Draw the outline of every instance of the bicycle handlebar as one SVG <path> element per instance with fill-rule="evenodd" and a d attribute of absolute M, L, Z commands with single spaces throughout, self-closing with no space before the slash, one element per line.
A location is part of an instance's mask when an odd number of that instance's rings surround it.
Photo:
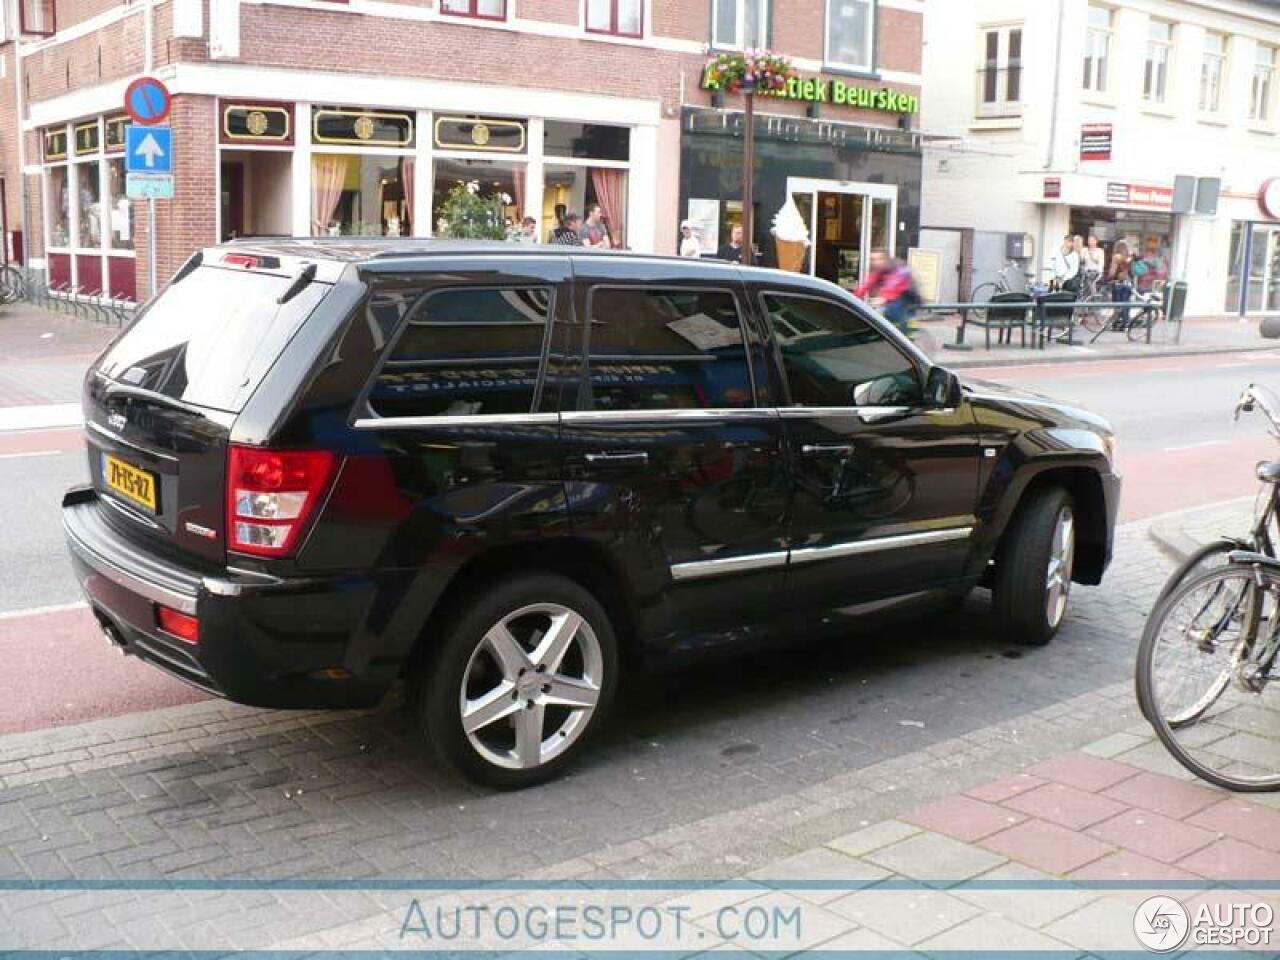
<path fill-rule="evenodd" d="M 1238 420 L 1241 412 L 1252 412 L 1256 409 L 1260 409 L 1269 421 L 1274 434 L 1280 436 L 1280 396 L 1270 388 L 1262 384 L 1250 383 L 1245 387 L 1237 401 L 1233 417 Z"/>

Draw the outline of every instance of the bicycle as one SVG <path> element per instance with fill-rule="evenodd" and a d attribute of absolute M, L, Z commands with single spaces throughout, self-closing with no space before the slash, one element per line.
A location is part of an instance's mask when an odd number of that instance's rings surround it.
<path fill-rule="evenodd" d="M 1280 687 L 1272 700 L 1266 700 L 1280 643 L 1280 566 L 1272 530 L 1280 500 L 1280 461 L 1260 462 L 1256 471 L 1262 483 L 1252 529 L 1247 538 L 1219 538 L 1185 559 L 1166 582 L 1143 631 L 1138 654 L 1136 684 L 1139 706 L 1163 744 L 1180 764 L 1204 780 L 1235 791 L 1280 790 Z M 1236 414 L 1260 408 L 1270 422 L 1272 435 L 1280 438 L 1280 398 L 1267 388 L 1250 383 L 1237 402 Z"/>
<path fill-rule="evenodd" d="M 27 290 L 25 278 L 19 269 L 9 264 L 5 264 L 0 269 L 0 304 L 10 304 L 25 298 Z"/>
<path fill-rule="evenodd" d="M 1081 289 L 1076 300 L 1083 302 L 1105 302 L 1109 293 L 1100 273 L 1094 270 L 1087 270 L 1082 274 Z M 1080 323 L 1092 333 L 1100 333 L 1106 324 L 1101 308 L 1085 307 L 1078 311 Z"/>
<path fill-rule="evenodd" d="M 997 280 L 981 283 L 971 292 L 970 301 L 974 303 L 989 303 L 995 295 L 1007 293 L 1024 293 L 1028 291 L 1028 276 L 1016 261 L 1010 260 L 997 272 Z M 985 322 L 987 312 L 985 308 L 974 308 L 972 312 L 978 322 Z"/>

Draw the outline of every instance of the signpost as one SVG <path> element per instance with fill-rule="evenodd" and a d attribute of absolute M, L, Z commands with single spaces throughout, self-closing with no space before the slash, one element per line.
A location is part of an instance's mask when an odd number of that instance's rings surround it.
<path fill-rule="evenodd" d="M 130 199 L 145 198 L 148 203 L 148 263 L 149 295 L 154 296 L 157 290 L 155 199 L 173 199 L 174 193 L 172 128 L 160 125 L 168 118 L 171 108 L 171 95 L 162 81 L 152 77 L 142 77 L 130 83 L 125 92 L 124 108 L 134 125 L 126 127 L 126 194 Z"/>

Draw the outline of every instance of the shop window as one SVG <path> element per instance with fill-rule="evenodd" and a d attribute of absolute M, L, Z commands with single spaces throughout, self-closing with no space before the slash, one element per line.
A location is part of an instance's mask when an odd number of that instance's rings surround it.
<path fill-rule="evenodd" d="M 441 0 L 440 12 L 451 15 L 496 20 L 506 20 L 506 0 Z"/>
<path fill-rule="evenodd" d="M 852 70 L 869 71 L 873 66 L 873 59 L 876 6 L 875 0 L 827 0 L 825 57 L 828 64 Z"/>
<path fill-rule="evenodd" d="M 547 120 L 544 125 L 544 154 L 548 156 L 618 161 L 629 161 L 630 131 L 629 127 Z"/>
<path fill-rule="evenodd" d="M 131 217 L 131 204 L 126 195 L 126 177 L 123 159 L 106 159 L 108 190 L 109 244 L 112 250 L 134 250 Z"/>
<path fill-rule="evenodd" d="M 722 48 L 753 48 L 769 46 L 771 5 L 769 0 L 713 0 L 712 46 Z"/>
<path fill-rule="evenodd" d="M 40 36 L 50 36 L 56 33 L 56 5 L 55 0 L 20 0 L 19 7 L 19 20 L 20 30 L 23 35 Z"/>
<path fill-rule="evenodd" d="M 782 355 L 792 405 L 802 407 L 834 407 L 911 405 L 920 401 L 919 375 L 910 361 L 872 325 L 849 309 L 828 301 L 802 296 L 767 295 L 762 299 Z"/>
<path fill-rule="evenodd" d="M 753 403 L 751 381 L 738 306 L 733 294 L 720 290 L 672 290 L 606 287 L 594 287 L 588 297 L 591 410 L 652 410 L 750 407 Z"/>
<path fill-rule="evenodd" d="M 318 236 L 411 236 L 411 221 L 414 162 L 412 158 L 385 155 L 317 154 L 312 156 L 312 233 Z"/>
<path fill-rule="evenodd" d="M 980 31 L 980 41 L 982 49 L 982 66 L 979 71 L 978 116 L 985 117 L 1016 116 L 1021 113 L 1022 47 L 1022 25 L 987 27 Z"/>
<path fill-rule="evenodd" d="M 1085 52 L 1083 62 L 1083 89 L 1101 93 L 1108 91 L 1108 73 L 1110 65 L 1110 52 L 1113 12 L 1108 8 L 1091 5 L 1088 10 Z"/>
<path fill-rule="evenodd" d="M 98 249 L 101 245 L 102 216 L 101 187 L 98 164 L 94 162 L 89 164 L 79 164 L 74 167 L 74 182 L 78 204 L 78 226 L 77 247 L 83 249 Z"/>
<path fill-rule="evenodd" d="M 1166 101 L 1168 76 L 1172 57 L 1172 23 L 1152 19 L 1149 23 L 1143 85 L 1143 99 L 1152 103 L 1162 104 Z"/>
<path fill-rule="evenodd" d="M 1250 111 L 1249 118 L 1254 122 L 1266 124 L 1271 122 L 1271 104 L 1276 62 L 1276 47 L 1258 43 L 1256 47 L 1254 71 L 1251 86 Z"/>
<path fill-rule="evenodd" d="M 589 32 L 610 34 L 631 37 L 640 37 L 643 33 L 643 0 L 586 0 L 585 28 Z"/>
<path fill-rule="evenodd" d="M 544 168 L 543 210 L 540 225 L 540 236 L 544 242 L 550 242 L 552 232 L 563 224 L 568 215 L 574 213 L 584 217 L 595 205 L 600 207 L 604 227 L 611 247 L 626 247 L 626 225 L 627 175 L 626 170 L 552 163 L 548 162 Z"/>
<path fill-rule="evenodd" d="M 1231 314 L 1242 312 L 1241 293 L 1244 281 L 1244 254 L 1246 233 L 1250 227 L 1242 221 L 1233 221 L 1229 241 L 1228 268 L 1227 272 L 1228 278 L 1225 295 L 1224 312 Z"/>
<path fill-rule="evenodd" d="M 64 166 L 46 168 L 49 212 L 48 216 L 50 233 L 49 245 L 53 247 L 65 248 L 70 246 L 70 213 L 69 168 Z"/>
<path fill-rule="evenodd" d="M 519 287 L 511 288 L 469 288 L 438 291 L 419 303 L 375 382 L 368 402 L 379 416 L 458 416 L 527 413 L 535 408 L 538 375 L 553 301 L 551 288 Z M 375 296 L 374 313 L 397 308 L 396 302 L 380 304 Z"/>
<path fill-rule="evenodd" d="M 1219 113 L 1222 105 L 1222 87 L 1225 73 L 1227 40 L 1225 35 L 1206 31 L 1202 58 L 1199 100 L 1199 110 L 1208 113 Z"/>
<path fill-rule="evenodd" d="M 523 161 L 502 159 L 452 159 L 437 156 L 435 163 L 435 176 L 433 188 L 434 235 L 441 236 L 501 239 L 514 235 L 524 217 L 527 166 Z"/>

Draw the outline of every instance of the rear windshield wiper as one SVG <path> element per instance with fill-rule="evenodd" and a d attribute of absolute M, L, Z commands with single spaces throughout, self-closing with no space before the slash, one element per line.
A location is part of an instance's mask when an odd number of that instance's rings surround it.
<path fill-rule="evenodd" d="M 284 292 L 278 297 L 276 302 L 280 305 L 284 304 L 293 298 L 315 279 L 317 268 L 315 264 L 307 264 Z"/>
<path fill-rule="evenodd" d="M 104 398 L 108 399 L 119 396 L 136 398 L 184 412 L 202 417 L 206 417 L 206 412 L 199 407 L 149 389 L 126 384 L 111 380 L 104 389 Z"/>

